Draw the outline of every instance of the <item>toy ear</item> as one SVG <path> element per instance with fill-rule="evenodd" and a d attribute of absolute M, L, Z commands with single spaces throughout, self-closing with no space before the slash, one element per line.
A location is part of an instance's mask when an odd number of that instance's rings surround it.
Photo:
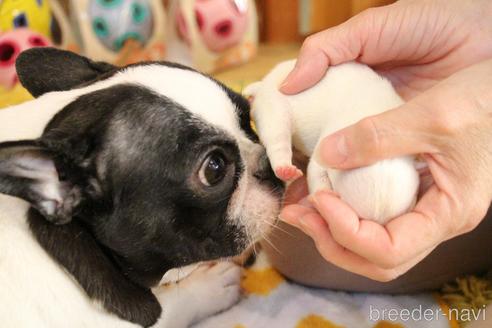
<path fill-rule="evenodd" d="M 49 47 L 35 47 L 27 50 L 21 53 L 16 62 L 16 70 L 20 81 L 25 88 L 35 97 L 51 91 L 64 91 L 72 89 L 82 84 L 95 80 L 102 74 L 115 70 L 115 66 L 102 62 L 94 62 L 85 57 L 76 54 L 71 52 Z"/>
<path fill-rule="evenodd" d="M 34 141 L 20 141 L 18 142 L 12 142 L 0 143 L 0 192 L 8 195 L 17 197 L 26 200 L 48 220 L 56 224 L 62 224 L 70 222 L 73 209 L 80 203 L 80 193 L 76 192 L 76 188 L 72 188 L 65 182 L 61 182 L 51 154 L 46 150 L 36 145 Z"/>

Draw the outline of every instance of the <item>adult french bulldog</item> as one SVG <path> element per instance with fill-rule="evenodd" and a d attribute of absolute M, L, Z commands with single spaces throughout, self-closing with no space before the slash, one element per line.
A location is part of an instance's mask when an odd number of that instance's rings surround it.
<path fill-rule="evenodd" d="M 265 232 L 278 214 L 283 186 L 272 172 L 264 150 L 250 126 L 248 101 L 218 82 L 189 68 L 169 63 L 146 63 L 120 68 L 90 60 L 72 53 L 51 48 L 35 48 L 22 53 L 17 62 L 17 71 L 21 82 L 37 99 L 0 111 L 0 194 L 0 240 L 0 321 L 2 327 L 185 327 L 202 318 L 231 306 L 239 297 L 239 268 L 228 262 L 203 265 L 176 283 L 160 285 L 161 278 L 169 270 L 194 263 L 237 255 Z"/>

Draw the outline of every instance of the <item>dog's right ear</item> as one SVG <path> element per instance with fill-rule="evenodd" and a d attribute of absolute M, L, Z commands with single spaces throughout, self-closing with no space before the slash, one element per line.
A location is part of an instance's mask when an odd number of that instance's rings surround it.
<path fill-rule="evenodd" d="M 22 85 L 35 97 L 51 91 L 64 91 L 72 89 L 82 84 L 95 80 L 101 75 L 116 69 L 116 67 L 107 63 L 101 62 L 95 62 L 71 52 L 49 47 L 35 47 L 27 50 L 21 53 L 17 59 L 16 64 L 16 68 L 17 74 Z"/>
<path fill-rule="evenodd" d="M 20 141 L 18 142 L 12 142 L 0 143 L 0 192 L 5 194 L 23 199 L 27 201 L 44 216 L 47 220 L 56 224 L 62 224 L 70 222 L 74 208 L 80 203 L 80 192 L 68 183 L 60 181 L 59 176 L 54 160 L 53 155 L 45 149 L 39 146 L 33 141 Z"/>

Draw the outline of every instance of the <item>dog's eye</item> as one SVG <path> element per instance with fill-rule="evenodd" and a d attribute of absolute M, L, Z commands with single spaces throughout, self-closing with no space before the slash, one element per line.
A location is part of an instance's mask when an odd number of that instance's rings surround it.
<path fill-rule="evenodd" d="M 199 178 L 202 184 L 206 186 L 213 186 L 219 183 L 223 179 L 227 172 L 227 164 L 225 159 L 223 155 L 219 152 L 215 151 L 208 156 L 205 160 L 199 172 Z"/>

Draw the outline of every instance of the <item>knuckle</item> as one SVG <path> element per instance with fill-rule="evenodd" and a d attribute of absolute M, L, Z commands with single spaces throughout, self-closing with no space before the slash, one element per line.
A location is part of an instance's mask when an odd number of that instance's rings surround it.
<path fill-rule="evenodd" d="M 319 46 L 319 36 L 316 34 L 309 36 L 304 40 L 302 47 L 302 51 L 311 51 L 317 49 Z"/>
<path fill-rule="evenodd" d="M 449 214 L 445 213 L 444 215 L 426 215 L 426 219 L 428 220 L 428 228 L 423 236 L 423 240 L 425 240 L 428 244 L 438 240 L 444 240 L 450 236 L 455 235 L 457 231 L 461 228 L 453 219 Z"/>
<path fill-rule="evenodd" d="M 382 19 L 385 14 L 381 9 L 381 7 L 371 7 L 362 11 L 354 17 L 354 22 L 356 26 L 358 25 L 360 29 L 363 29 L 367 31 L 373 31 L 377 30 L 381 28 L 384 21 Z"/>
<path fill-rule="evenodd" d="M 376 7 L 371 7 L 361 11 L 358 15 L 358 19 L 363 20 L 373 20 L 374 18 L 380 11 L 381 10 Z"/>
<path fill-rule="evenodd" d="M 392 270 L 392 269 L 396 268 L 401 265 L 401 261 L 398 259 L 401 258 L 397 255 L 390 255 L 392 256 L 388 256 L 381 260 L 378 264 L 381 268 L 388 270 Z"/>
<path fill-rule="evenodd" d="M 468 233 L 472 231 L 477 227 L 478 224 L 479 223 L 472 220 L 468 220 L 463 226 L 461 230 L 462 233 Z"/>
<path fill-rule="evenodd" d="M 433 228 L 429 230 L 433 233 L 427 237 L 430 239 L 432 235 L 438 236 L 442 239 L 455 234 L 462 228 L 456 221 L 452 219 L 452 217 L 447 216 L 448 220 L 444 220 L 436 215 L 431 218 L 431 227 Z"/>
<path fill-rule="evenodd" d="M 366 145 L 371 153 L 378 153 L 382 151 L 384 147 L 384 137 L 382 131 L 378 125 L 377 121 L 372 117 L 366 117 L 360 121 L 356 128 L 362 140 L 356 140 L 360 143 L 363 142 L 362 144 Z"/>
<path fill-rule="evenodd" d="M 490 207 L 490 202 L 489 202 L 486 200 L 484 200 L 481 205 L 475 206 L 475 212 L 472 218 L 474 219 L 473 221 L 478 225 L 484 217 L 486 217 Z"/>
<path fill-rule="evenodd" d="M 433 130 L 437 132 L 438 135 L 449 136 L 457 134 L 461 130 L 462 124 L 462 120 L 458 117 L 454 111 L 448 110 L 436 110 L 435 115 L 430 116 L 431 124 Z"/>
<path fill-rule="evenodd" d="M 463 230 L 463 225 L 453 223 L 453 220 L 449 220 L 449 224 L 446 224 L 441 227 L 440 227 L 442 231 L 441 235 L 441 239 L 445 239 L 449 237 L 449 236 L 453 236 L 457 234 L 462 228 Z"/>
<path fill-rule="evenodd" d="M 475 206 L 470 210 L 468 218 L 465 221 L 462 228 L 463 233 L 467 233 L 473 231 L 479 225 L 482 220 L 487 214 L 489 207 L 490 206 L 482 206 L 478 205 L 480 206 Z"/>
<path fill-rule="evenodd" d="M 382 282 L 384 283 L 389 282 L 396 279 L 399 275 L 397 274 L 395 270 L 384 270 L 382 271 L 369 277 L 369 278 L 378 282 Z"/>

